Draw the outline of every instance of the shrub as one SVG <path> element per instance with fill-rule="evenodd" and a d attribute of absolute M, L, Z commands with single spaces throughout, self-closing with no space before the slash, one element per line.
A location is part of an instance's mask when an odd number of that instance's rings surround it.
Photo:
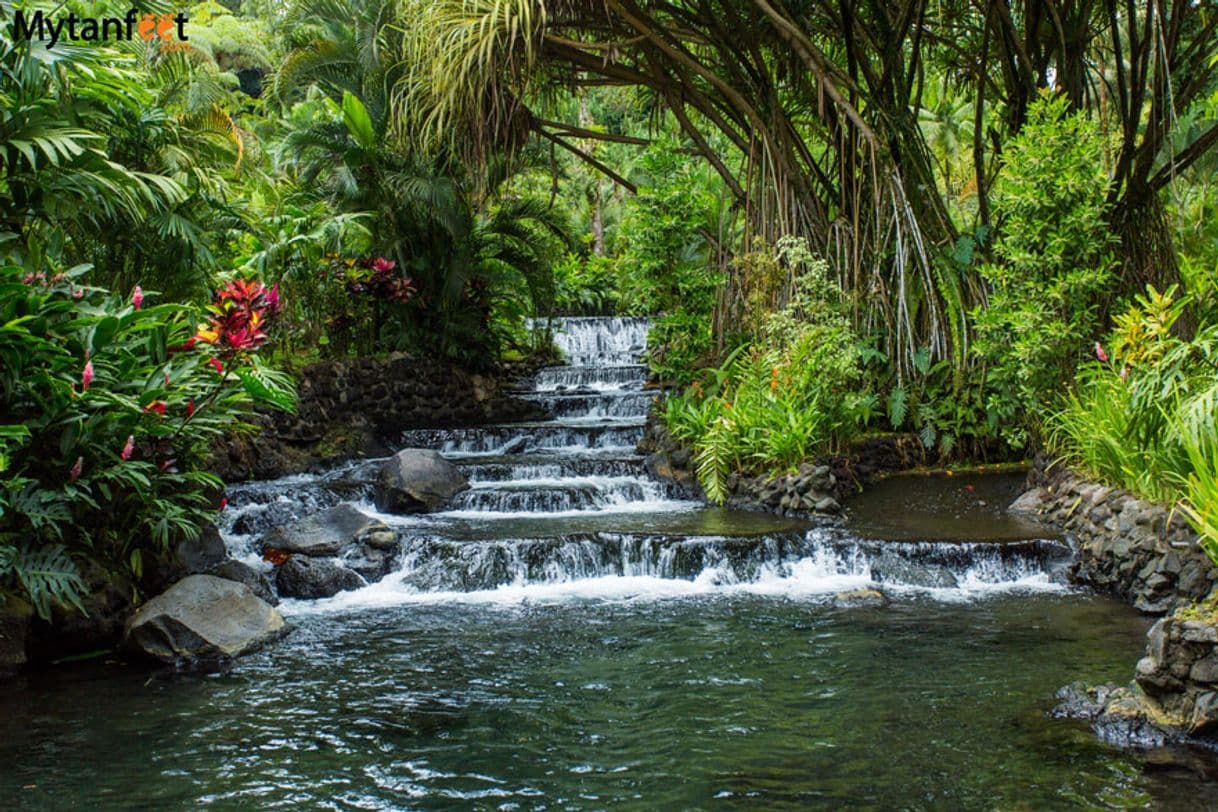
<path fill-rule="evenodd" d="M 829 279 L 827 265 L 793 249 L 794 244 L 783 244 L 778 249 L 801 269 L 788 305 L 765 319 L 756 340 L 733 351 L 719 367 L 705 370 L 685 392 L 668 398 L 665 417 L 673 438 L 694 448 L 698 479 L 709 498 L 720 503 L 726 498 L 726 478 L 734 471 L 785 471 L 814 456 L 842 445 L 877 405 L 875 397 L 861 390 L 857 337 L 839 310 L 840 292 Z"/>
<path fill-rule="evenodd" d="M 988 306 L 975 313 L 977 333 L 976 351 L 988 365 L 989 410 L 1003 419 L 1009 443 L 1018 448 L 1026 443 L 1028 430 L 1037 431 L 1033 417 L 1054 404 L 1060 389 L 1086 355 L 1089 342 L 1098 330 L 1098 300 L 1113 276 L 1114 263 L 1108 249 L 1113 240 L 1104 221 L 1109 183 L 1102 160 L 1102 140 L 1096 125 L 1081 114 L 1066 114 L 1066 99 L 1045 97 L 1029 108 L 1028 121 L 1006 149 L 1006 166 L 994 193 L 994 208 L 1001 224 L 994 248 L 996 262 L 980 269 L 990 288 Z"/>
<path fill-rule="evenodd" d="M 235 279 L 218 292 L 201 326 L 198 311 L 176 304 L 150 305 L 140 288 L 124 299 L 82 283 L 85 266 L 50 276 L 7 264 L 0 269 L 0 596 L 24 597 L 45 618 L 54 601 L 78 604 L 86 588 L 77 562 L 91 561 L 111 573 L 139 579 L 146 555 L 160 555 L 181 540 L 193 540 L 217 511 L 221 482 L 201 467 L 213 444 L 258 402 L 289 409 L 295 402 L 289 379 L 260 365 L 255 354 L 278 307 L 276 291 Z"/>

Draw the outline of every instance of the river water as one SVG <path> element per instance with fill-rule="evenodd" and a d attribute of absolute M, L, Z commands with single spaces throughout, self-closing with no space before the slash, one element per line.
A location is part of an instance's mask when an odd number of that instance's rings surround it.
<path fill-rule="evenodd" d="M 422 517 L 380 516 L 398 530 L 405 547 L 394 572 L 379 583 L 320 602 L 286 601 L 281 608 L 295 629 L 287 639 L 216 674 L 152 674 L 114 660 L 38 674 L 0 693 L 0 797 L 14 808 L 644 809 L 825 808 L 896 809 L 1217 808 L 1218 791 L 1185 770 L 1159 768 L 1100 743 L 1083 724 L 1047 718 L 1056 689 L 1072 680 L 1125 682 L 1144 647 L 1147 621 L 1122 604 L 1065 587 L 1060 576 L 1069 548 L 1002 513 L 1016 482 L 1010 478 L 895 479 L 855 502 L 846 524 L 814 526 L 792 519 L 706 508 L 647 476 L 635 448 L 650 400 L 639 361 L 648 328 L 643 319 L 564 320 L 558 339 L 572 366 L 542 370 L 523 393 L 551 407 L 557 420 L 525 426 L 408 433 L 401 444 L 441 448 L 474 483 L 443 513 Z M 233 553 L 256 564 L 258 534 L 280 522 L 349 499 L 368 512 L 367 464 L 348 464 L 326 474 L 233 487 L 224 529 Z M 886 607 L 842 608 L 831 599 L 839 591 L 878 585 L 891 597 Z"/>

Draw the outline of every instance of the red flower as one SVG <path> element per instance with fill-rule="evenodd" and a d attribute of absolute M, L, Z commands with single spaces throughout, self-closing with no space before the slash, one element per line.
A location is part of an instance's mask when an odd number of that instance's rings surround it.
<path fill-rule="evenodd" d="M 383 273 L 386 272 L 391 271 L 396 268 L 396 262 L 394 261 L 388 260 L 382 257 L 378 257 L 372 261 L 371 266 L 374 271 Z"/>
<path fill-rule="evenodd" d="M 221 362 L 215 357 L 211 357 L 209 360 L 209 364 L 214 368 L 217 374 L 223 374 L 223 366 Z"/>
<path fill-rule="evenodd" d="M 144 412 L 148 413 L 153 412 L 161 416 L 165 415 L 167 409 L 167 405 L 164 401 L 156 400 L 144 407 Z"/>
<path fill-rule="evenodd" d="M 198 341 L 197 337 L 192 337 L 181 344 L 171 346 L 167 349 L 170 353 L 174 353 L 188 351 L 194 348 Z"/>
<path fill-rule="evenodd" d="M 134 448 L 134 437 L 129 435 L 125 444 L 120 454 L 120 459 L 124 461 L 129 460 L 132 455 Z"/>
<path fill-rule="evenodd" d="M 195 403 L 193 398 L 188 400 L 186 408 L 186 415 L 188 418 L 193 416 L 195 409 Z"/>
<path fill-rule="evenodd" d="M 144 297 L 141 287 L 138 284 L 134 289 L 132 297 L 132 304 L 134 309 L 138 310 L 141 308 Z"/>
<path fill-rule="evenodd" d="M 1094 346 L 1096 356 L 1101 362 L 1106 363 L 1109 361 L 1109 357 L 1104 350 L 1101 344 L 1097 341 Z"/>
<path fill-rule="evenodd" d="M 284 564 L 291 558 L 291 554 L 285 552 L 276 548 L 268 548 L 264 551 L 263 560 L 277 566 Z"/>
<path fill-rule="evenodd" d="M 74 464 L 72 466 L 69 472 L 69 482 L 75 482 L 81 476 L 83 469 L 83 457 L 78 457 Z"/>
<path fill-rule="evenodd" d="M 218 506 L 217 511 L 220 512 L 224 511 L 228 504 L 227 497 L 222 497 Z"/>
<path fill-rule="evenodd" d="M 91 361 L 87 361 L 83 369 L 81 382 L 83 390 L 88 390 L 94 378 L 94 369 Z"/>

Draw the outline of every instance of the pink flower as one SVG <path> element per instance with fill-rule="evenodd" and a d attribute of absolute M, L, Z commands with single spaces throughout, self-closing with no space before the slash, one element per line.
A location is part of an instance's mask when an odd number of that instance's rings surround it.
<path fill-rule="evenodd" d="M 130 435 L 129 436 L 120 454 L 120 459 L 124 461 L 129 460 L 132 455 L 134 448 L 134 437 Z"/>
<path fill-rule="evenodd" d="M 83 369 L 81 381 L 83 390 L 88 390 L 94 378 L 94 369 L 91 361 L 87 361 Z"/>
<path fill-rule="evenodd" d="M 74 299 L 81 299 L 84 294 L 84 288 L 77 288 L 72 290 L 71 295 Z"/>
<path fill-rule="evenodd" d="M 277 313 L 281 308 L 282 304 L 279 292 L 279 286 L 277 282 L 269 289 L 265 293 L 268 308 L 271 313 Z"/>
<path fill-rule="evenodd" d="M 134 289 L 132 297 L 132 305 L 135 310 L 140 310 L 144 297 L 141 286 L 137 285 Z"/>
<path fill-rule="evenodd" d="M 396 266 L 396 262 L 382 257 L 378 257 L 372 261 L 372 270 L 379 272 L 387 272 L 393 270 Z"/>
<path fill-rule="evenodd" d="M 163 375 L 164 386 L 169 387 L 171 382 L 169 374 L 166 371 Z"/>
<path fill-rule="evenodd" d="M 69 482 L 75 482 L 81 476 L 83 469 L 83 457 L 78 457 L 74 464 L 72 466 L 69 472 Z"/>
<path fill-rule="evenodd" d="M 1128 376 L 1128 366 L 1123 366 L 1120 372 L 1120 378 L 1122 381 L 1126 381 Z"/>
<path fill-rule="evenodd" d="M 1097 341 L 1094 346 L 1096 356 L 1101 362 L 1106 363 L 1110 360 L 1107 354 L 1104 350 L 1101 344 Z"/>

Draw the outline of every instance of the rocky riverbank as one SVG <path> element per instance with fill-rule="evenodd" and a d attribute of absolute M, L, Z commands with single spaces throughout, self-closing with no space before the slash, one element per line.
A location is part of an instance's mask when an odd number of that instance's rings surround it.
<path fill-rule="evenodd" d="M 1078 553 L 1071 571 L 1071 581 L 1120 597 L 1147 614 L 1161 615 L 1179 607 L 1189 606 L 1209 595 L 1218 581 L 1218 570 L 1200 547 L 1198 536 L 1180 512 L 1141 500 L 1121 490 L 1090 481 L 1062 467 L 1035 466 L 1029 477 L 1030 489 L 1016 500 L 1010 510 L 1033 516 L 1074 538 Z"/>
<path fill-rule="evenodd" d="M 299 403 L 296 413 L 268 412 L 255 416 L 256 431 L 252 435 L 232 437 L 217 451 L 210 468 L 227 482 L 272 478 L 310 471 L 347 459 L 387 455 L 400 446 L 400 432 L 412 429 L 471 426 L 544 419 L 549 416 L 539 404 L 513 396 L 509 391 L 519 378 L 533 371 L 530 367 L 507 368 L 497 375 L 473 373 L 441 360 L 421 358 L 399 353 L 387 357 L 331 361 L 305 367 L 297 376 Z"/>
<path fill-rule="evenodd" d="M 1178 512 L 1139 499 L 1121 490 L 1088 480 L 1064 468 L 1036 465 L 1029 477 L 1030 488 L 1011 505 L 1011 511 L 1032 515 L 1063 532 L 1077 551 L 1069 576 L 1072 582 L 1120 597 L 1147 614 L 1164 615 L 1148 632 L 1146 655 L 1137 663 L 1134 680 L 1126 686 L 1073 684 L 1060 690 L 1054 716 L 1085 719 L 1101 739 L 1117 746 L 1145 749 L 1182 745 L 1218 746 L 1218 607 L 1214 590 L 1218 569 L 1200 547 L 1198 536 Z"/>

